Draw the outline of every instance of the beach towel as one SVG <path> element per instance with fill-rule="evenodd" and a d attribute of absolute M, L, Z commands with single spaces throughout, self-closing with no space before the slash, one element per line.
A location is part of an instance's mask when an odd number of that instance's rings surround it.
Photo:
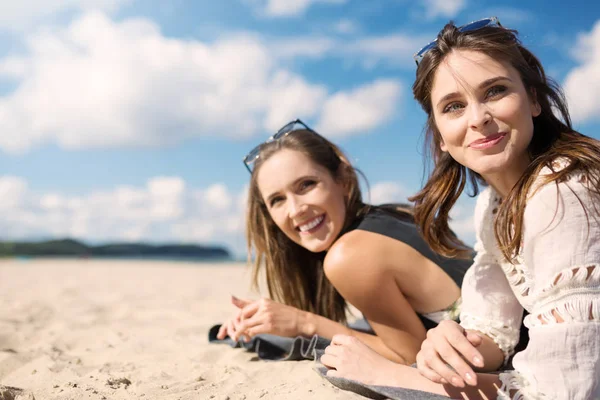
<path fill-rule="evenodd" d="M 216 338 L 218 332 L 221 325 L 215 325 L 209 331 L 209 342 L 214 343 L 224 343 L 236 348 L 240 347 L 244 348 L 248 351 L 255 352 L 260 360 L 277 361 L 285 361 L 314 360 L 314 350 L 319 349 L 323 350 L 330 344 L 330 340 L 320 337 L 316 335 L 310 338 L 300 336 L 293 338 L 284 337 L 266 334 L 261 334 L 254 337 L 248 342 L 241 340 L 235 341 L 228 336 L 222 340 Z"/>

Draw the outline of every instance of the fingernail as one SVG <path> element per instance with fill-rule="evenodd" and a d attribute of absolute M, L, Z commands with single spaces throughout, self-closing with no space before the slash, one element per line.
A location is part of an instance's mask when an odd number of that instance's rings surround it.
<path fill-rule="evenodd" d="M 452 379 L 451 380 L 453 385 L 459 387 L 463 387 L 464 385 L 461 379 L 457 377 L 452 377 Z"/>
<path fill-rule="evenodd" d="M 475 365 L 476 365 L 480 367 L 483 367 L 483 361 L 481 357 L 477 356 L 476 355 L 473 359 L 474 366 Z"/>
<path fill-rule="evenodd" d="M 473 385 L 475 384 L 475 380 L 473 375 L 470 373 L 466 373 L 465 375 L 465 379 L 468 383 Z"/>
<path fill-rule="evenodd" d="M 441 379 L 441 383 L 444 384 L 448 384 L 448 381 L 446 379 L 442 378 Z"/>

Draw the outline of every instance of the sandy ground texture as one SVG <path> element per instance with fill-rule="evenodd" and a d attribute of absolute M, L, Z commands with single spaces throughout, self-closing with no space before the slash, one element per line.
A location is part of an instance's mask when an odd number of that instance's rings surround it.
<path fill-rule="evenodd" d="M 260 297 L 249 290 L 250 275 L 247 268 L 238 264 L 199 264 L 178 262 L 79 260 L 38 260 L 30 261 L 0 260 L 0 399 L 54 400 L 63 399 L 214 399 L 218 400 L 257 399 L 365 399 L 359 395 L 339 390 L 324 380 L 313 370 L 314 361 L 274 362 L 259 361 L 253 353 L 223 345 L 208 344 L 207 333 L 210 326 L 226 319 L 235 310 L 229 302 L 230 294 L 254 299 Z"/>

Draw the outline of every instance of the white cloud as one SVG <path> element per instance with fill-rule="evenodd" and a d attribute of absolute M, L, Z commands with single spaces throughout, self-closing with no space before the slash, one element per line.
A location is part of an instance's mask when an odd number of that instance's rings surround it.
<path fill-rule="evenodd" d="M 299 57 L 302 58 L 321 58 L 331 53 L 336 48 L 336 42 L 334 39 L 327 37 L 294 37 L 285 39 L 277 38 L 269 39 L 269 48 L 271 53 L 276 57 L 280 59 L 286 59 Z"/>
<path fill-rule="evenodd" d="M 479 12 L 478 15 L 493 16 L 498 17 L 501 23 L 505 26 L 513 26 L 526 23 L 535 19 L 535 15 L 529 11 L 511 7 L 501 6 L 503 7 L 496 7 L 487 9 L 483 12 Z"/>
<path fill-rule="evenodd" d="M 265 124 L 269 131 L 275 131 L 281 127 L 285 122 L 298 118 L 304 118 L 312 116 L 321 111 L 322 106 L 327 99 L 327 91 L 325 87 L 316 85 L 306 85 L 303 79 L 288 72 L 282 71 L 275 74 L 272 80 L 268 102 Z"/>
<path fill-rule="evenodd" d="M 27 190 L 27 183 L 23 179 L 16 177 L 6 176 L 0 178 L 0 210 L 6 211 L 19 205 L 23 200 L 24 195 Z"/>
<path fill-rule="evenodd" d="M 372 186 L 370 190 L 370 199 L 369 203 L 377 205 L 387 203 L 407 203 L 407 193 L 406 189 L 396 182 L 391 182 L 387 181 L 385 182 L 379 182 Z"/>
<path fill-rule="evenodd" d="M 22 0 L 18 1 L 6 1 L 0 2 L 0 29 L 19 30 L 32 27 L 35 24 L 53 17 L 65 12 L 78 11 L 100 10 L 106 12 L 114 12 L 124 6 L 133 2 L 133 0 Z"/>
<path fill-rule="evenodd" d="M 594 121 L 600 121 L 600 21 L 597 21 L 591 32 L 580 34 L 573 50 L 573 56 L 582 63 L 570 71 L 565 79 L 564 86 L 569 103 L 571 115 L 574 121 L 579 122 Z"/>
<path fill-rule="evenodd" d="M 296 58 L 302 60 L 307 58 L 320 59 L 327 57 L 334 57 L 341 58 L 347 64 L 356 64 L 364 68 L 369 69 L 381 65 L 385 66 L 414 68 L 413 54 L 417 51 L 419 47 L 431 40 L 434 35 L 411 35 L 403 33 L 395 33 L 382 36 L 341 38 L 337 38 L 322 36 L 281 38 L 277 37 L 269 38 L 269 49 L 274 58 L 285 61 Z"/>
<path fill-rule="evenodd" d="M 349 19 L 341 19 L 341 20 L 337 22 L 334 26 L 334 28 L 337 33 L 344 34 L 350 34 L 355 33 L 359 30 L 359 26 L 357 22 Z"/>
<path fill-rule="evenodd" d="M 207 189 L 204 194 L 204 198 L 207 203 L 212 207 L 216 209 L 221 210 L 228 209 L 231 205 L 232 201 L 232 197 L 228 191 L 227 187 L 223 184 L 214 184 Z"/>
<path fill-rule="evenodd" d="M 397 66 L 407 66 L 414 67 L 413 55 L 419 48 L 419 44 L 424 45 L 428 40 L 431 41 L 431 37 L 419 36 L 412 36 L 400 33 L 376 37 L 368 37 L 349 42 L 342 46 L 342 52 L 347 55 L 357 57 L 360 59 L 364 67 L 371 68 L 383 62 L 388 65 Z"/>
<path fill-rule="evenodd" d="M 227 244 L 235 253 L 242 253 L 245 202 L 241 201 L 245 191 L 233 192 L 223 184 L 217 183 L 203 189 L 188 188 L 184 180 L 178 177 L 156 177 L 148 180 L 145 186 L 118 186 L 110 190 L 90 192 L 80 196 L 71 196 L 56 192 L 38 193 L 29 188 L 26 181 L 18 177 L 0 176 L 0 230 L 3 238 L 15 238 L 72 237 L 92 242 L 145 240 L 168 242 L 214 243 Z"/>
<path fill-rule="evenodd" d="M 26 56 L 12 56 L 0 60 L 0 78 L 17 80 L 16 90 L 0 98 L 0 148 L 13 152 L 23 152 L 42 143 L 54 142 L 64 148 L 75 149 L 95 147 L 160 146 L 199 136 L 244 137 L 276 128 L 296 116 L 318 120 L 323 108 L 330 110 L 333 106 L 342 116 L 354 110 L 355 104 L 351 100 L 358 95 L 368 97 L 371 91 L 376 99 L 396 100 L 394 82 L 367 84 L 353 92 L 330 93 L 325 86 L 308 82 L 301 76 L 278 65 L 278 59 L 271 52 L 269 45 L 248 34 L 223 38 L 212 44 L 164 37 L 154 23 L 145 19 L 131 19 L 116 24 L 100 12 L 90 12 L 77 19 L 66 29 L 40 32 L 27 38 L 28 52 Z M 368 115 L 357 128 L 366 131 L 385 121 L 396 108 L 394 103 L 382 108 L 386 112 L 363 111 Z M 345 104 L 352 109 L 339 108 Z M 325 114 L 320 120 L 329 120 Z"/>
<path fill-rule="evenodd" d="M 247 0 L 247 2 L 254 6 L 260 13 L 269 17 L 290 17 L 299 16 L 305 13 L 308 8 L 317 3 L 330 4 L 343 4 L 347 2 L 347 0 Z"/>
<path fill-rule="evenodd" d="M 388 120 L 397 109 L 402 88 L 399 82 L 392 80 L 378 80 L 372 84 L 361 87 L 353 91 L 335 94 L 325 102 L 322 116 L 317 125 L 317 130 L 331 137 L 348 135 L 366 131 L 370 128 Z"/>
<path fill-rule="evenodd" d="M 458 15 L 458 13 L 466 7 L 467 1 L 465 0 L 422 0 L 423 5 L 425 8 L 426 18 L 430 19 L 434 19 L 439 17 L 446 18 L 453 18 Z"/>

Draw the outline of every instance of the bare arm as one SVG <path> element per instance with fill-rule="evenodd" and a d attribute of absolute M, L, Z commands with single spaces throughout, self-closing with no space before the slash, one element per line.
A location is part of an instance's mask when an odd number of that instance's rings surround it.
<path fill-rule="evenodd" d="M 353 336 L 358 338 L 370 347 L 387 358 L 395 361 L 403 363 L 407 362 L 386 346 L 380 338 L 374 335 L 354 330 L 345 325 L 316 314 L 300 310 L 294 307 L 279 303 L 267 298 L 254 301 L 244 300 L 232 297 L 232 303 L 240 309 L 233 319 L 222 325 L 217 337 L 221 340 L 228 335 L 236 341 L 244 336 L 250 338 L 258 334 L 270 334 L 288 337 L 302 336 L 311 337 L 315 334 L 325 338 L 331 339 L 337 334 L 343 334 Z"/>
<path fill-rule="evenodd" d="M 388 359 L 399 363 L 406 364 L 407 360 L 385 344 L 381 337 L 352 329 L 342 324 L 315 314 L 304 312 L 300 318 L 301 334 L 305 336 L 312 336 L 316 334 L 329 339 L 338 334 L 342 334 L 356 337 L 375 351 Z M 408 340 L 412 340 L 410 337 Z"/>
<path fill-rule="evenodd" d="M 414 269 L 420 260 L 405 249 L 409 247 L 397 241 L 374 233 L 356 230 L 341 237 L 328 252 L 324 263 L 325 273 L 341 295 L 350 303 L 359 309 L 368 320 L 377 335 L 376 339 L 360 336 L 362 340 L 380 354 L 395 361 L 409 364 L 415 362 L 421 343 L 425 338 L 426 330 L 398 284 L 397 280 L 403 275 L 402 270 Z M 359 337 L 356 333 L 350 335 Z"/>

